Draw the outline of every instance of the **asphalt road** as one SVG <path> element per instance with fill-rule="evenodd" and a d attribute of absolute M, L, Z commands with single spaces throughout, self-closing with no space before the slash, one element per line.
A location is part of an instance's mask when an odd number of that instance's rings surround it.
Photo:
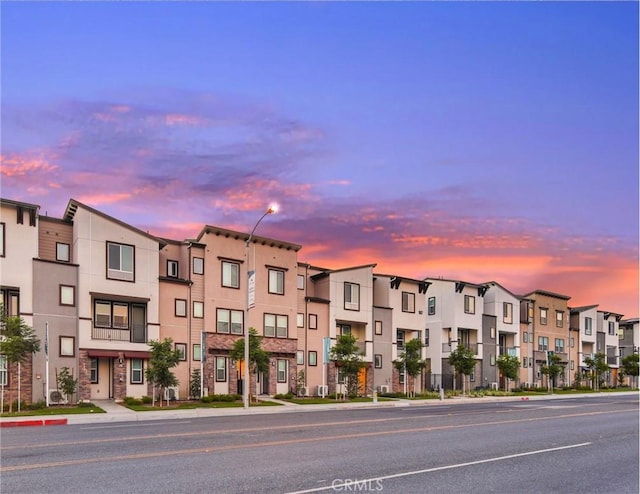
<path fill-rule="evenodd" d="M 638 394 L 621 396 L 612 395 L 525 402 L 475 403 L 326 411 L 315 412 L 76 425 L 52 427 L 3 429 L 1 439 L 0 491 L 10 493 L 253 493 L 332 492 L 441 493 L 638 493 L 639 433 Z"/>

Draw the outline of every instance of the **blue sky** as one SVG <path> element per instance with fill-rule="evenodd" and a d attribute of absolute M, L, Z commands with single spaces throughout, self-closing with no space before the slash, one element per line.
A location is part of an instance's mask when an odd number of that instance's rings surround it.
<path fill-rule="evenodd" d="M 437 275 L 477 282 L 494 279 L 518 294 L 539 288 L 572 295 L 572 304 L 598 303 L 629 316 L 638 314 L 638 3 L 630 2 L 60 2 L 2 3 L 2 196 L 40 204 L 50 215 L 61 216 L 70 196 L 156 234 L 182 238 L 194 236 L 205 223 L 246 231 L 273 199 L 281 203 L 281 212 L 261 225 L 261 233 L 302 244 L 300 260 L 333 267 L 376 262 L 380 270 L 418 278 Z"/>

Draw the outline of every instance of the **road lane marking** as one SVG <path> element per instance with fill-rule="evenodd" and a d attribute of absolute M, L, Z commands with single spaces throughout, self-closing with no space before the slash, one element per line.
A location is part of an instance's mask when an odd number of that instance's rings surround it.
<path fill-rule="evenodd" d="M 305 494 L 333 490 L 348 491 L 350 487 L 357 491 L 359 486 L 365 485 L 369 485 L 386 480 L 441 471 L 494 462 L 516 458 L 587 446 L 593 444 L 590 442 L 576 444 L 514 454 L 455 464 L 425 469 L 399 473 L 382 476 L 335 483 L 325 486 L 305 490 L 293 491 L 285 494 Z"/>

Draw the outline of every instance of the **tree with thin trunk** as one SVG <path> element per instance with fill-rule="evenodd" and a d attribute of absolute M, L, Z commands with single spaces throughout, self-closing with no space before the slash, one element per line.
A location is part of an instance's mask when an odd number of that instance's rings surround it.
<path fill-rule="evenodd" d="M 516 381 L 518 377 L 520 365 L 520 358 L 514 355 L 503 354 L 499 355 L 496 362 L 501 373 L 507 380 L 506 386 L 508 392 L 509 389 L 509 381 L 513 380 Z"/>
<path fill-rule="evenodd" d="M 157 385 L 160 389 L 160 405 L 162 408 L 162 402 L 163 392 L 166 388 L 178 385 L 178 380 L 171 370 L 174 367 L 178 365 L 182 354 L 179 349 L 173 349 L 173 340 L 170 338 L 166 338 L 162 341 L 158 341 L 152 340 L 147 343 L 151 348 L 150 357 L 148 367 L 145 372 L 148 381 L 153 384 L 154 389 Z"/>
<path fill-rule="evenodd" d="M 409 388 L 409 393 L 411 396 L 415 395 L 415 380 L 422 372 L 426 366 L 426 361 L 421 358 L 423 345 L 421 339 L 415 338 L 406 342 L 404 346 L 404 352 L 393 363 L 397 370 L 405 373 L 405 380 L 407 376 L 411 377 L 410 383 L 414 385 Z"/>
<path fill-rule="evenodd" d="M 584 358 L 585 364 L 590 371 L 592 376 L 594 389 L 598 390 L 600 386 L 600 381 L 601 375 L 608 371 L 609 367 L 606 362 L 606 355 L 600 352 L 595 354 L 594 356 L 588 356 Z"/>
<path fill-rule="evenodd" d="M 249 366 L 250 373 L 265 373 L 269 372 L 269 353 L 262 348 L 262 337 L 259 336 L 255 328 L 251 327 L 249 330 Z M 238 361 L 244 361 L 244 353 L 245 343 L 244 338 L 239 338 L 235 343 L 229 355 L 231 359 Z M 250 383 L 245 383 L 246 386 L 250 386 Z M 249 397 L 251 397 L 251 393 L 249 391 Z"/>
<path fill-rule="evenodd" d="M 465 383 L 465 378 L 469 376 L 474 372 L 476 364 L 475 354 L 473 350 L 460 343 L 456 350 L 452 351 L 448 360 L 450 365 L 454 367 L 455 373 L 463 376 L 462 381 L 462 388 L 463 396 L 466 392 Z M 455 378 L 454 380 L 454 392 L 455 390 Z"/>
<path fill-rule="evenodd" d="M 358 392 L 358 377 L 360 370 L 366 366 L 363 360 L 363 354 L 357 344 L 356 338 L 351 333 L 337 336 L 336 344 L 330 349 L 330 355 L 336 366 L 344 378 L 348 396 L 356 396 Z"/>
<path fill-rule="evenodd" d="M 2 306 L 0 306 L 0 353 L 4 358 L 8 365 L 17 364 L 19 375 L 21 363 L 25 362 L 34 354 L 40 350 L 40 341 L 36 336 L 34 331 L 21 317 L 8 315 Z M 13 404 L 9 395 L 9 413 L 13 413 Z M 20 393 L 18 393 L 17 399 L 19 404 L 21 399 Z"/>
<path fill-rule="evenodd" d="M 549 388 L 553 391 L 553 387 L 555 382 L 557 378 L 564 370 L 565 366 L 561 362 L 561 357 L 555 354 L 549 352 L 548 357 L 548 363 L 542 365 L 540 371 L 542 374 L 547 376 Z"/>
<path fill-rule="evenodd" d="M 626 376 L 630 376 L 630 387 L 638 387 L 637 380 L 639 373 L 639 362 L 640 358 L 638 353 L 633 353 L 622 358 L 621 363 L 621 370 Z"/>
<path fill-rule="evenodd" d="M 74 377 L 72 371 L 67 367 L 62 367 L 59 372 L 56 371 L 56 378 L 57 392 L 62 392 L 62 394 L 68 398 L 70 403 L 74 402 L 73 401 L 73 396 L 76 391 L 78 383 L 78 379 Z"/>

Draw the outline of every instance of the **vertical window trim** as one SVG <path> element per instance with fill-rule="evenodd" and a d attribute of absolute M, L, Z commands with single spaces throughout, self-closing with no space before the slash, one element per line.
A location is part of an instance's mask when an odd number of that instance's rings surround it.
<path fill-rule="evenodd" d="M 344 282 L 344 310 L 360 311 L 360 285 L 356 283 Z M 354 298 L 356 299 L 354 302 Z"/>
<path fill-rule="evenodd" d="M 192 270 L 193 274 L 198 275 L 204 275 L 204 258 L 194 256 L 192 259 Z"/>
<path fill-rule="evenodd" d="M 240 289 L 240 265 L 238 262 L 227 260 L 221 260 L 221 286 L 227 288 Z M 225 280 L 225 273 L 228 272 L 229 280 Z M 235 277 L 235 285 L 234 282 L 234 275 Z"/>
<path fill-rule="evenodd" d="M 60 284 L 59 287 L 59 305 L 62 306 L 75 307 L 76 303 L 75 294 L 75 286 L 70 285 L 66 285 Z M 63 291 L 64 293 L 65 289 L 70 289 L 71 291 L 71 296 L 72 300 L 70 303 L 64 302 Z"/>
<path fill-rule="evenodd" d="M 464 312 L 467 314 L 475 314 L 475 296 L 469 295 L 464 295 Z"/>
<path fill-rule="evenodd" d="M 383 367 L 382 362 L 382 354 L 374 354 L 374 368 L 380 369 Z"/>
<path fill-rule="evenodd" d="M 70 244 L 61 242 L 56 242 L 56 261 L 65 262 L 70 262 L 71 257 L 70 254 Z M 59 248 L 63 246 L 67 247 L 66 248 L 66 259 L 65 256 L 60 256 L 60 252 Z"/>
<path fill-rule="evenodd" d="M 309 329 L 313 330 L 317 330 L 318 326 L 317 325 L 317 314 L 311 313 L 309 315 Z"/>
<path fill-rule="evenodd" d="M 277 359 L 277 365 L 276 369 L 277 377 L 277 383 L 287 383 L 288 360 L 284 359 Z M 281 370 L 281 366 L 283 367 Z"/>
<path fill-rule="evenodd" d="M 543 325 L 547 325 L 548 321 L 548 312 L 547 308 L 540 308 L 540 324 Z"/>
<path fill-rule="evenodd" d="M 5 257 L 6 255 L 6 223 L 4 222 L 0 222 L 0 257 Z"/>
<path fill-rule="evenodd" d="M 409 313 L 415 313 L 415 294 L 411 292 L 407 292 L 403 291 L 401 295 L 402 299 L 402 312 Z"/>
<path fill-rule="evenodd" d="M 176 298 L 175 300 L 174 298 L 174 313 L 175 317 L 179 317 L 183 318 L 187 317 L 187 300 L 185 299 L 180 299 Z M 179 307 L 182 307 L 183 311 L 179 311 Z"/>
<path fill-rule="evenodd" d="M 512 324 L 513 322 L 513 304 L 509 302 L 503 302 L 503 322 L 507 324 Z"/>
<path fill-rule="evenodd" d="M 174 344 L 174 349 L 180 353 L 180 357 L 179 360 L 182 361 L 187 361 L 187 344 L 185 343 L 180 343 L 178 342 Z"/>
<path fill-rule="evenodd" d="M 304 290 L 305 279 L 304 275 L 298 274 L 297 277 L 297 289 L 302 290 Z"/>
<path fill-rule="evenodd" d="M 563 323 L 564 316 L 564 312 L 562 311 L 556 311 L 556 327 L 561 328 L 564 326 L 564 321 Z"/>
<path fill-rule="evenodd" d="M 383 333 L 383 325 L 381 320 L 375 320 L 374 323 L 374 334 L 377 335 L 382 335 Z"/>
<path fill-rule="evenodd" d="M 285 274 L 284 270 L 280 269 L 272 268 L 268 268 L 268 294 L 283 295 L 285 294 Z M 273 275 L 275 279 L 271 279 Z"/>
<path fill-rule="evenodd" d="M 90 359 L 90 383 L 93 384 L 98 384 L 99 382 L 99 359 L 96 357 L 94 357 Z"/>
<path fill-rule="evenodd" d="M 59 335 L 59 357 L 75 357 L 75 336 L 69 336 Z M 63 341 L 68 341 L 66 340 L 70 340 L 71 349 L 71 353 L 63 353 L 64 347 Z"/>
<path fill-rule="evenodd" d="M 227 382 L 227 358 L 223 356 L 216 356 L 215 369 L 215 378 L 216 382 Z M 219 375 L 222 370 L 222 376 Z"/>
<path fill-rule="evenodd" d="M 179 262 L 175 260 L 171 260 L 169 259 L 168 258 L 166 267 L 167 271 L 167 277 L 174 278 L 178 278 L 179 276 Z M 171 267 L 175 267 L 175 270 L 173 268 Z"/>
<path fill-rule="evenodd" d="M 309 351 L 308 354 L 308 365 L 311 366 L 317 366 L 317 351 Z"/>
<path fill-rule="evenodd" d="M 435 315 L 436 313 L 436 298 L 437 297 L 433 296 L 428 298 L 428 315 Z"/>
<path fill-rule="evenodd" d="M 204 302 L 200 301 L 193 301 L 192 314 L 193 318 L 196 319 L 200 319 L 204 318 Z"/>
<path fill-rule="evenodd" d="M 201 349 L 201 345 L 199 344 L 193 344 L 192 347 L 192 356 L 193 356 L 192 360 L 195 361 L 201 361 L 202 355 Z"/>
<path fill-rule="evenodd" d="M 130 384 L 135 384 L 137 385 L 144 384 L 144 360 L 140 358 L 132 358 L 130 361 Z M 137 373 L 141 374 L 140 375 L 139 380 L 134 379 L 134 375 Z M 140 363 L 140 367 L 135 369 L 134 365 L 134 361 L 136 363 Z"/>

